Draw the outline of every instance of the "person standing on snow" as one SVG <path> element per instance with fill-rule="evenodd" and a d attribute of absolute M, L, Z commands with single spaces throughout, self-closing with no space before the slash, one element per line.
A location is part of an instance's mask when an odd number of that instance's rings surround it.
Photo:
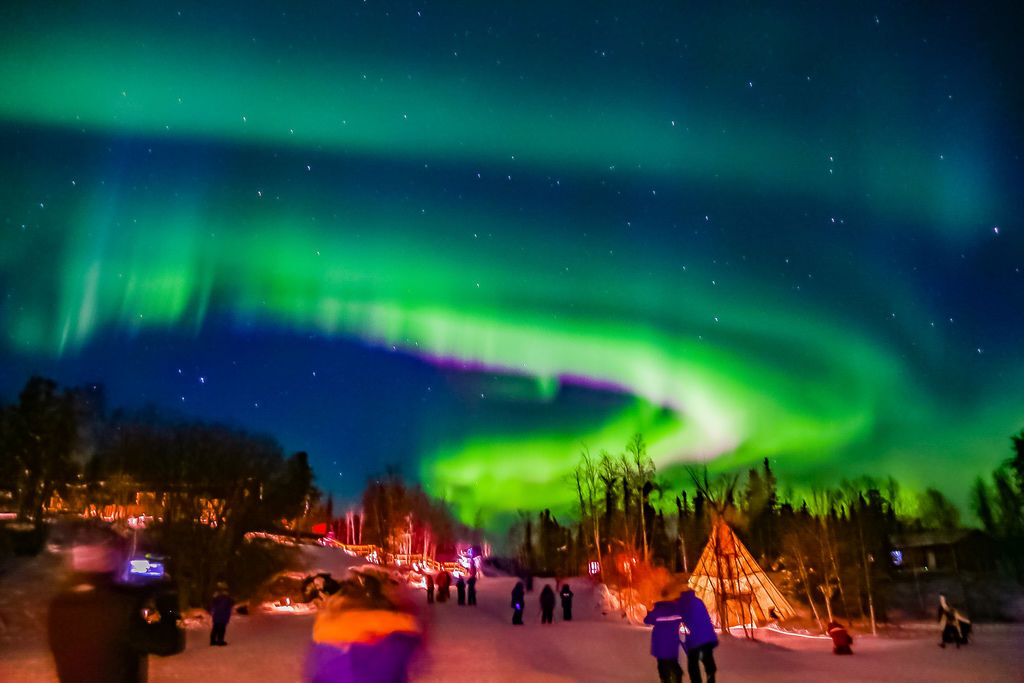
<path fill-rule="evenodd" d="M 438 574 L 437 587 L 438 591 L 437 596 L 437 601 L 441 603 L 447 602 L 450 596 L 450 588 L 451 578 L 447 571 L 442 569 Z"/>
<path fill-rule="evenodd" d="M 457 604 L 461 606 L 465 604 L 465 593 L 466 587 L 465 580 L 460 576 L 456 582 L 457 598 Z"/>
<path fill-rule="evenodd" d="M 433 577 L 431 574 L 427 573 L 425 578 L 426 586 L 426 599 L 428 604 L 433 604 L 434 602 L 435 585 Z"/>
<path fill-rule="evenodd" d="M 542 623 L 550 624 L 553 623 L 553 613 L 555 605 L 555 595 L 550 585 L 545 585 L 540 595 L 539 600 L 542 612 Z"/>
<path fill-rule="evenodd" d="M 210 637 L 210 646 L 223 646 L 227 644 L 224 639 L 227 625 L 230 619 L 234 601 L 227 592 L 227 584 L 223 582 L 218 582 L 216 591 L 212 599 L 209 611 L 212 618 L 212 627 Z"/>
<path fill-rule="evenodd" d="M 471 574 L 467 582 L 467 604 L 473 606 L 477 605 L 476 598 L 476 575 Z"/>
<path fill-rule="evenodd" d="M 511 606 L 514 610 L 512 620 L 512 625 L 523 625 L 523 612 L 525 600 L 525 588 L 523 582 L 519 581 L 513 589 L 511 595 Z"/>
<path fill-rule="evenodd" d="M 692 683 L 698 683 L 702 680 L 699 663 L 703 662 L 706 676 L 706 683 L 714 683 L 715 679 L 716 666 L 713 656 L 713 650 L 719 643 L 706 606 L 688 586 L 680 595 L 676 602 L 683 622 L 688 631 L 683 647 L 687 655 L 687 667 Z"/>
<path fill-rule="evenodd" d="M 567 581 L 562 586 L 560 590 L 561 603 L 563 611 L 563 621 L 572 621 L 572 603 L 573 593 Z"/>
<path fill-rule="evenodd" d="M 654 604 L 645 617 L 644 623 L 653 626 L 651 637 L 651 655 L 656 658 L 659 680 L 663 683 L 681 683 L 683 674 L 678 660 L 679 644 L 679 631 L 682 624 L 682 619 L 677 602 L 672 600 L 662 600 Z M 673 593 L 669 587 L 661 592 L 664 599 Z"/>

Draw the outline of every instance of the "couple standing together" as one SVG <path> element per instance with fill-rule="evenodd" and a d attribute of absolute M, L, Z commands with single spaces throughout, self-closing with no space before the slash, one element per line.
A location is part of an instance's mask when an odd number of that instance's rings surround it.
<path fill-rule="evenodd" d="M 665 683 L 681 683 L 682 671 L 678 659 L 680 640 L 680 626 L 686 626 L 687 633 L 683 648 L 687 656 L 687 670 L 693 683 L 703 681 L 700 670 L 700 662 L 704 664 L 707 683 L 714 683 L 716 668 L 712 652 L 718 641 L 707 608 L 691 589 L 687 588 L 676 599 L 656 602 L 643 621 L 653 627 L 651 642 L 651 653 L 657 660 L 660 680 Z M 662 597 L 667 597 L 671 593 L 665 592 Z"/>

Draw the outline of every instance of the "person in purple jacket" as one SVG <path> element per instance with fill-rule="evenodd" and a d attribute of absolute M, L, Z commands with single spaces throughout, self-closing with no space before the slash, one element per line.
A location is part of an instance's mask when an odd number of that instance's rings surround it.
<path fill-rule="evenodd" d="M 718 644 L 718 639 L 705 604 L 688 586 L 675 602 L 682 621 L 688 631 L 683 647 L 687 655 L 687 669 L 692 683 L 701 683 L 700 663 L 703 662 L 707 683 L 714 683 L 715 679 L 716 666 L 713 656 L 713 650 Z"/>
<path fill-rule="evenodd" d="M 339 591 L 324 602 L 313 625 L 312 644 L 307 654 L 302 681 L 306 683 L 407 683 L 410 663 L 422 643 L 423 627 L 405 587 L 394 580 L 371 571 L 352 571 L 352 577 L 342 582 Z"/>
<path fill-rule="evenodd" d="M 662 683 L 682 683 L 682 671 L 678 659 L 679 643 L 679 630 L 683 620 L 676 600 L 665 600 L 655 603 L 644 619 L 645 624 L 652 625 L 653 629 L 651 639 L 651 654 L 656 658 L 659 678 Z M 672 593 L 671 589 L 667 589 L 662 593 L 662 597 L 667 597 Z"/>

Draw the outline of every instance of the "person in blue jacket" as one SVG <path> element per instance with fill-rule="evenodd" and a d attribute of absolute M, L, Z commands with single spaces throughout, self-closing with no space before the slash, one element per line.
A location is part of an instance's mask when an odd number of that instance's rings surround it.
<path fill-rule="evenodd" d="M 707 683 L 714 683 L 715 679 L 716 666 L 713 655 L 713 650 L 719 643 L 706 606 L 693 590 L 687 587 L 675 602 L 683 623 L 688 631 L 683 646 L 687 656 L 687 669 L 692 683 L 701 683 L 700 663 L 703 662 Z"/>
<path fill-rule="evenodd" d="M 662 683 L 682 683 L 682 670 L 678 660 L 680 627 L 683 622 L 679 607 L 676 600 L 665 600 L 656 603 L 645 617 L 644 623 L 654 626 L 651 637 L 651 654 L 656 658 L 659 678 Z M 663 597 L 668 596 L 663 591 Z"/>

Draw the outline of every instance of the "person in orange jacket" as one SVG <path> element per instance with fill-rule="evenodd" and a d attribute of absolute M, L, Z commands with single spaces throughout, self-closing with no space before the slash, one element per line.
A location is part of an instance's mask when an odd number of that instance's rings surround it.
<path fill-rule="evenodd" d="M 397 584 L 369 573 L 357 573 L 355 577 L 343 583 L 339 593 L 329 598 L 314 624 L 312 645 L 306 659 L 304 678 L 305 683 L 400 683 L 407 680 L 408 665 L 423 639 L 423 629 L 410 601 L 403 596 Z"/>

